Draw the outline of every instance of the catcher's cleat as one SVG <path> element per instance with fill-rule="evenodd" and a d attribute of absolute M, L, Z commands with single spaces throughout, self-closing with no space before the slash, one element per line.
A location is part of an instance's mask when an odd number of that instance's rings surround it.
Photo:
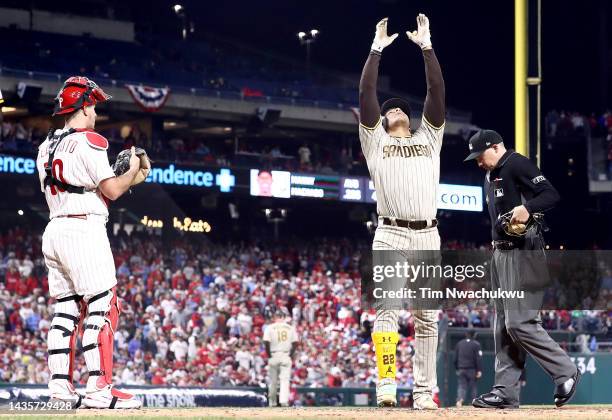
<path fill-rule="evenodd" d="M 52 380 L 49 385 L 49 388 L 51 392 L 49 402 L 51 404 L 58 403 L 59 407 L 65 408 L 69 407 L 75 409 L 80 407 L 82 403 L 82 395 L 78 393 L 70 382 L 66 380 Z"/>
<path fill-rule="evenodd" d="M 87 392 L 83 400 L 83 406 L 90 408 L 128 409 L 140 409 L 143 403 L 133 395 L 116 389 L 108 383 L 104 388 L 93 391 Z"/>
<path fill-rule="evenodd" d="M 380 407 L 397 407 L 397 385 L 394 379 L 389 378 L 379 379 L 376 389 L 377 405 Z"/>
<path fill-rule="evenodd" d="M 431 395 L 427 394 L 422 394 L 414 398 L 413 407 L 416 410 L 438 410 L 438 405 L 434 401 Z"/>

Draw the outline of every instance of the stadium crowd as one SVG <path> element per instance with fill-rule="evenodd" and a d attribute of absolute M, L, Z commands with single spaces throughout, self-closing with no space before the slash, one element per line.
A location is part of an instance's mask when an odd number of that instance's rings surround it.
<path fill-rule="evenodd" d="M 587 135 L 591 140 L 590 151 L 591 155 L 589 161 L 591 166 L 591 178 L 601 180 L 605 179 L 612 180 L 612 111 L 609 109 L 600 114 L 593 112 L 588 115 L 583 114 L 579 112 L 573 112 L 552 110 L 548 112 L 545 118 L 545 133 L 548 139 Z"/>
<path fill-rule="evenodd" d="M 369 249 L 367 243 L 320 239 L 309 243 L 286 246 L 251 244 L 211 244 L 208 240 L 179 237 L 162 243 L 161 237 L 143 230 L 111 236 L 117 270 L 118 288 L 122 309 L 120 324 L 115 336 L 115 373 L 117 383 L 216 387 L 234 385 L 266 386 L 266 356 L 262 340 L 262 330 L 276 308 L 285 308 L 288 321 L 295 323 L 300 340 L 292 376 L 292 386 L 328 387 L 349 386 L 372 386 L 376 377 L 370 334 L 375 313 L 360 310 L 360 256 Z M 48 282 L 41 252 L 41 233 L 15 227 L 0 233 L 0 381 L 10 382 L 47 383 L 45 338 L 50 325 L 52 301 L 48 296 Z M 589 348 L 596 349 L 595 333 L 612 341 L 612 310 L 604 311 L 548 311 L 542 315 L 544 328 L 583 329 Z M 408 310 L 400 315 L 401 340 L 398 351 L 398 379 L 401 386 L 412 388 L 413 320 Z M 464 304 L 441 314 L 453 327 L 491 327 L 492 313 L 486 302 L 473 305 Z M 75 381 L 81 383 L 88 377 L 82 357 L 77 356 Z M 603 281 L 612 284 L 610 272 Z"/>
<path fill-rule="evenodd" d="M 600 114 L 593 112 L 588 115 L 577 112 L 550 110 L 545 117 L 545 132 L 548 137 L 566 137 L 572 135 L 586 134 L 588 133 L 593 136 L 603 137 L 607 137 L 608 141 L 612 140 L 612 111 L 608 110 Z"/>

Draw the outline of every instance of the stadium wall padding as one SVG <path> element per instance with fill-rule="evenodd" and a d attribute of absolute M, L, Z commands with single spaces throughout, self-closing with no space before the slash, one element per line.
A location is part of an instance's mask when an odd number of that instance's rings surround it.
<path fill-rule="evenodd" d="M 119 388 L 125 388 L 142 400 L 143 407 L 162 408 L 219 407 L 223 406 L 238 407 L 265 407 L 268 399 L 264 393 L 266 389 L 240 388 L 214 389 L 194 388 L 137 386 L 125 386 Z M 41 385 L 15 384 L 1 383 L 0 388 L 0 407 L 6 406 L 11 402 L 47 401 L 49 397 L 49 391 L 47 386 Z M 83 393 L 84 389 L 76 388 Z"/>

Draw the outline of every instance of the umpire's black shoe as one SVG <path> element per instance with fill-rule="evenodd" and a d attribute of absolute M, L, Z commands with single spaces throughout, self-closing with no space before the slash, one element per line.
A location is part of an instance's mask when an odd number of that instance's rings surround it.
<path fill-rule="evenodd" d="M 495 408 L 504 409 L 509 408 L 513 409 L 515 408 L 519 408 L 519 404 L 516 402 L 507 401 L 498 395 L 494 393 L 490 392 L 482 395 L 476 398 L 472 401 L 472 405 L 477 408 Z"/>
<path fill-rule="evenodd" d="M 581 376 L 581 372 L 578 368 L 574 376 L 563 383 L 556 386 L 555 391 L 554 398 L 555 404 L 558 408 L 569 402 L 574 395 Z"/>

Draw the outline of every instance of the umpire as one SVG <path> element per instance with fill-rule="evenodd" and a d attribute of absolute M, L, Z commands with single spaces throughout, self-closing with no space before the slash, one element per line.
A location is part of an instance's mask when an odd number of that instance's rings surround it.
<path fill-rule="evenodd" d="M 467 393 L 470 399 L 476 398 L 476 380 L 482 376 L 482 350 L 479 342 L 475 340 L 475 331 L 471 329 L 466 332 L 466 337 L 457 343 L 455 350 L 455 364 L 458 380 L 457 399 L 456 406 L 461 408 Z"/>
<path fill-rule="evenodd" d="M 464 161 L 476 160 L 479 167 L 487 171 L 484 186 L 492 228 L 492 235 L 494 251 L 491 263 L 491 274 L 492 290 L 516 290 L 518 285 L 525 290 L 528 300 L 518 299 L 493 299 L 496 311 L 494 330 L 495 348 L 495 383 L 491 392 L 482 395 L 473 400 L 473 406 L 480 408 L 515 408 L 519 406 L 520 377 L 525 364 L 527 352 L 548 373 L 555 383 L 554 402 L 558 408 L 567 403 L 573 396 L 580 378 L 580 372 L 568 356 L 542 327 L 539 314 L 544 294 L 541 281 L 547 271 L 544 255 L 544 245 L 539 222 L 542 213 L 554 207 L 559 202 L 559 194 L 532 161 L 513 150 L 506 150 L 500 135 L 493 130 L 481 130 L 471 137 L 469 144 L 470 154 Z"/>

